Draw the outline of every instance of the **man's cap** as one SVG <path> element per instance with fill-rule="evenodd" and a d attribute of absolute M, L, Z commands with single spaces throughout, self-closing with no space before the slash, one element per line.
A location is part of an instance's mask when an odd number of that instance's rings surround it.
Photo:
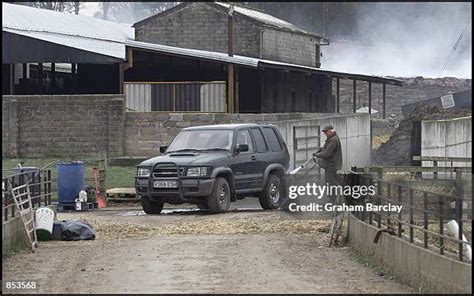
<path fill-rule="evenodd" d="M 335 128 L 331 125 L 329 125 L 325 126 L 322 130 L 322 132 L 325 132 L 329 130 L 333 130 Z"/>

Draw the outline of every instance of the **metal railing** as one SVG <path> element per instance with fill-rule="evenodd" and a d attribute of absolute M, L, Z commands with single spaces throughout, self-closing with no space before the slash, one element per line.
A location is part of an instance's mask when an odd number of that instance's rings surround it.
<path fill-rule="evenodd" d="M 471 242 L 463 241 L 463 231 L 471 232 L 465 237 L 471 237 L 472 229 L 472 222 L 469 211 L 463 211 L 466 205 L 465 201 L 459 193 L 453 196 L 426 191 L 387 181 L 371 174 L 369 170 L 363 171 L 353 168 L 350 173 L 359 178 L 355 183 L 370 186 L 375 186 L 375 195 L 366 195 L 357 202 L 366 204 L 370 203 L 377 206 L 392 204 L 402 206 L 402 210 L 398 213 L 378 211 L 377 212 L 369 211 L 353 212 L 357 218 L 393 235 L 406 239 L 411 243 L 421 245 L 426 249 L 437 250 L 441 255 L 452 256 L 457 254 L 458 260 L 464 261 L 464 246 L 472 246 Z M 458 236 L 446 235 L 444 229 L 445 223 L 451 220 L 456 221 L 459 227 Z M 408 229 L 408 236 L 404 231 Z"/>
<path fill-rule="evenodd" d="M 10 170 L 3 170 L 2 174 L 7 176 L 2 176 L 2 222 L 6 222 L 14 218 L 17 214 L 13 197 L 7 189 L 8 188 L 7 184 L 10 183 L 13 188 L 23 185 L 28 183 L 31 195 L 32 205 L 34 208 L 51 205 L 52 187 L 51 169 L 40 170 L 22 171 L 14 173 L 16 171 L 12 169 Z"/>

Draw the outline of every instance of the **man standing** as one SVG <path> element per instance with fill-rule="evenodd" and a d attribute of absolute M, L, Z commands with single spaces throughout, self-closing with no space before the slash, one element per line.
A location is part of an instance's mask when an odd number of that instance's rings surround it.
<path fill-rule="evenodd" d="M 337 176 L 337 170 L 340 170 L 342 167 L 342 152 L 340 140 L 335 131 L 332 125 L 329 125 L 324 127 L 322 131 L 326 136 L 327 138 L 323 147 L 317 152 L 312 155 L 319 158 L 320 167 L 325 169 L 325 181 L 330 185 L 338 185 Z"/>

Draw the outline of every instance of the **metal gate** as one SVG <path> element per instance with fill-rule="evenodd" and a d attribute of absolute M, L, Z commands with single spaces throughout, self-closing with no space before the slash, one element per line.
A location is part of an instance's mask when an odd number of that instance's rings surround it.
<path fill-rule="evenodd" d="M 321 146 L 320 125 L 309 125 L 307 126 L 293 126 L 293 163 L 295 168 L 303 163 L 307 160 L 312 157 L 312 154 L 316 152 Z"/>

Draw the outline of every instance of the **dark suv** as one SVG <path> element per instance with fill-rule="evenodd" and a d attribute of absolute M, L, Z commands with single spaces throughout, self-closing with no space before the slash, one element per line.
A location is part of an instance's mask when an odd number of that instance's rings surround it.
<path fill-rule="evenodd" d="M 191 203 L 215 213 L 225 212 L 229 208 L 230 202 L 249 196 L 258 196 L 261 206 L 265 209 L 274 209 L 280 206 L 282 199 L 284 176 L 289 167 L 289 153 L 278 128 L 269 124 L 223 124 L 217 125 L 200 126 L 185 128 L 180 131 L 169 145 L 160 147 L 161 156 L 155 157 L 142 162 L 137 168 L 137 175 L 135 179 L 135 187 L 137 192 L 141 197 L 143 209 L 148 214 L 159 214 L 165 202 L 170 204 Z"/>

